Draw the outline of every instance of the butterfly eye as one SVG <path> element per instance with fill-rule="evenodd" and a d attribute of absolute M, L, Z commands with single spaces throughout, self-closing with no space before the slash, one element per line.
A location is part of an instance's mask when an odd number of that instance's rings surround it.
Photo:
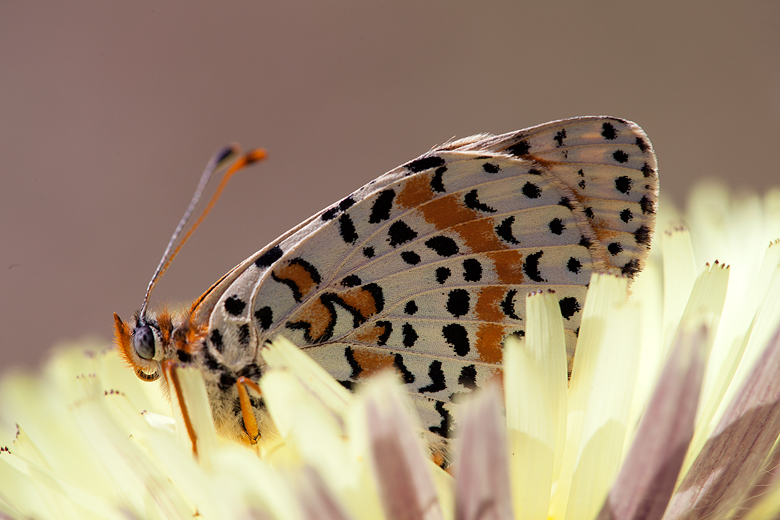
<path fill-rule="evenodd" d="M 155 354 L 155 340 L 154 333 L 149 325 L 144 324 L 135 328 L 133 335 L 133 346 L 139 357 L 145 360 L 152 360 Z"/>

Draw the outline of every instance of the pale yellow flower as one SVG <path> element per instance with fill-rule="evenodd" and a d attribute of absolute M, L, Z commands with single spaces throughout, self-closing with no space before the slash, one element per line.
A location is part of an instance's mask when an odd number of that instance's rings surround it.
<path fill-rule="evenodd" d="M 776 480 L 780 421 L 780 243 L 769 241 L 780 236 L 780 192 L 734 200 L 722 188 L 708 187 L 697 191 L 684 218 L 663 207 L 659 227 L 651 259 L 626 300 L 626 279 L 594 275 L 584 309 L 571 381 L 567 380 L 563 333 L 557 298 L 544 292 L 528 296 L 526 337 L 506 344 L 503 392 L 494 386 L 463 406 L 452 476 L 434 465 L 425 453 L 411 406 L 393 376 L 380 377 L 352 395 L 309 358 L 284 340 L 278 340 L 263 352 L 271 368 L 261 381 L 262 392 L 281 436 L 254 451 L 216 436 L 202 380 L 196 369 L 176 368 L 196 443 L 183 424 L 180 403 L 168 404 L 156 386 L 140 382 L 106 345 L 78 345 L 56 351 L 40 375 L 10 373 L 0 383 L 0 428 L 8 448 L 0 454 L 0 518 L 258 518 L 299 519 L 394 518 L 456 519 L 733 518 L 764 519 L 780 515 L 780 488 Z"/>

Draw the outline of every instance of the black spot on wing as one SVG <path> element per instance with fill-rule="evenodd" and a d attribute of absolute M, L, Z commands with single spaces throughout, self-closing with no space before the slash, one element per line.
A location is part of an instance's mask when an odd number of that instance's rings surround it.
<path fill-rule="evenodd" d="M 463 275 L 465 281 L 472 282 L 476 282 L 481 280 L 482 276 L 482 266 L 478 260 L 474 258 L 468 258 L 463 261 L 463 266 L 464 270 Z"/>
<path fill-rule="evenodd" d="M 236 296 L 235 295 L 227 298 L 224 302 L 224 307 L 228 314 L 234 316 L 238 316 L 242 314 L 245 307 L 246 307 L 246 303 Z"/>
<path fill-rule="evenodd" d="M 275 262 L 283 256 L 283 252 L 280 246 L 276 245 L 267 251 L 262 255 L 255 261 L 255 265 L 260 268 L 269 267 Z"/>
<path fill-rule="evenodd" d="M 402 327 L 402 343 L 405 347 L 409 348 L 413 347 L 419 337 L 419 336 L 412 325 L 406 322 Z"/>
<path fill-rule="evenodd" d="M 564 146 L 563 145 L 563 141 L 566 137 L 566 133 L 565 129 L 561 129 L 554 137 L 554 141 L 556 141 L 558 147 Z"/>
<path fill-rule="evenodd" d="M 645 245 L 645 246 L 649 247 L 650 243 L 650 229 L 643 224 L 633 233 L 637 244 Z"/>
<path fill-rule="evenodd" d="M 622 210 L 619 215 L 621 220 L 626 223 L 633 219 L 633 215 L 629 208 L 625 208 L 627 209 Z"/>
<path fill-rule="evenodd" d="M 643 196 L 640 202 L 640 206 L 643 214 L 651 214 L 655 213 L 655 208 L 654 204 L 647 196 Z"/>
<path fill-rule="evenodd" d="M 644 139 L 640 137 L 636 137 L 636 144 L 640 149 L 643 153 L 648 151 L 649 150 L 649 146 L 647 142 Z"/>
<path fill-rule="evenodd" d="M 427 247 L 435 252 L 440 256 L 445 257 L 453 256 L 459 252 L 459 248 L 456 243 L 452 238 L 440 235 L 439 236 L 435 236 L 429 239 L 425 243 L 426 247 Z"/>
<path fill-rule="evenodd" d="M 341 211 L 345 211 L 349 208 L 355 204 L 355 200 L 353 199 L 351 195 L 339 202 L 338 206 Z"/>
<path fill-rule="evenodd" d="M 268 306 L 264 306 L 257 310 L 254 314 L 260 328 L 264 330 L 269 329 L 273 322 L 273 314 L 272 309 Z"/>
<path fill-rule="evenodd" d="M 622 164 L 626 163 L 629 159 L 629 155 L 624 151 L 622 150 L 618 150 L 613 153 L 613 159 L 617 162 L 621 164 Z"/>
<path fill-rule="evenodd" d="M 640 271 L 639 262 L 637 259 L 633 259 L 626 263 L 621 269 L 622 274 L 630 278 L 634 278 L 635 275 Z"/>
<path fill-rule="evenodd" d="M 577 312 L 581 309 L 580 305 L 576 298 L 572 297 L 566 297 L 560 300 L 559 299 L 559 304 L 562 316 L 564 319 L 568 320 Z"/>
<path fill-rule="evenodd" d="M 602 126 L 602 130 L 601 135 L 607 140 L 613 140 L 617 138 L 617 132 L 614 126 L 610 122 L 605 122 Z"/>
<path fill-rule="evenodd" d="M 348 378 L 354 380 L 358 378 L 363 370 L 359 364 L 354 356 L 354 350 L 348 346 L 344 351 L 345 357 L 351 369 L 350 377 Z"/>
<path fill-rule="evenodd" d="M 399 220 L 395 222 L 389 227 L 388 232 L 389 242 L 390 246 L 395 247 L 397 246 L 415 239 L 418 235 L 415 231 L 404 222 Z"/>
<path fill-rule="evenodd" d="M 324 211 L 322 215 L 321 216 L 321 220 L 324 221 L 329 221 L 333 219 L 339 212 L 338 208 L 337 207 L 333 207 Z"/>
<path fill-rule="evenodd" d="M 474 390 L 477 389 L 477 385 L 476 380 L 477 373 L 475 365 L 468 365 L 463 367 L 458 378 L 458 383 L 466 388 Z"/>
<path fill-rule="evenodd" d="M 409 315 L 413 315 L 418 311 L 418 307 L 415 302 L 414 300 L 409 300 L 405 305 L 404 309 L 404 313 Z"/>
<path fill-rule="evenodd" d="M 528 277 L 532 280 L 540 283 L 547 281 L 543 278 L 542 279 L 539 269 L 539 261 L 545 251 L 541 250 L 535 253 L 527 255 L 523 263 L 523 270 Z"/>
<path fill-rule="evenodd" d="M 375 251 L 373 247 L 364 247 L 362 251 L 364 256 L 368 258 L 372 258 L 375 254 Z"/>
<path fill-rule="evenodd" d="M 410 265 L 416 265 L 421 261 L 421 257 L 417 253 L 413 251 L 403 251 L 400 255 L 404 262 Z"/>
<path fill-rule="evenodd" d="M 372 205 L 369 217 L 369 223 L 375 224 L 383 221 L 389 219 L 395 195 L 394 189 L 385 189 L 378 194 Z"/>
<path fill-rule="evenodd" d="M 556 235 L 561 235 L 566 228 L 561 219 L 559 218 L 555 218 L 549 222 L 548 226 L 551 232 Z"/>
<path fill-rule="evenodd" d="M 622 176 L 615 179 L 615 186 L 618 191 L 622 193 L 627 195 L 630 191 L 632 187 L 633 182 L 631 178 L 627 176 Z"/>
<path fill-rule="evenodd" d="M 356 275 L 352 274 L 354 275 L 349 275 L 345 277 L 341 280 L 340 285 L 344 287 L 355 287 L 362 284 L 361 278 Z"/>
<path fill-rule="evenodd" d="M 502 311 L 504 315 L 510 318 L 520 320 L 521 318 L 516 314 L 514 306 L 514 299 L 518 291 L 514 289 L 510 289 L 507 293 L 505 297 L 502 301 L 500 305 Z"/>
<path fill-rule="evenodd" d="M 433 360 L 429 365 L 428 374 L 431 380 L 431 383 L 424 387 L 419 388 L 417 393 L 434 393 L 446 389 L 445 375 L 442 369 L 442 362 L 438 360 Z"/>
<path fill-rule="evenodd" d="M 506 151 L 510 154 L 516 156 L 523 156 L 528 155 L 530 149 L 530 145 L 527 141 L 523 140 L 514 145 L 508 147 Z"/>
<path fill-rule="evenodd" d="M 515 238 L 512 232 L 512 226 L 515 220 L 515 216 L 509 216 L 502 221 L 495 229 L 497 235 L 502 239 L 507 242 L 515 245 L 520 244 L 520 241 Z"/>
<path fill-rule="evenodd" d="M 448 299 L 446 305 L 447 310 L 452 316 L 457 317 L 463 316 L 469 312 L 470 302 L 470 296 L 468 291 L 464 289 L 454 289 L 448 293 Z"/>
<path fill-rule="evenodd" d="M 464 197 L 464 202 L 467 208 L 479 211 L 490 213 L 494 213 L 498 210 L 490 206 L 479 201 L 478 194 L 476 188 L 467 193 Z"/>
<path fill-rule="evenodd" d="M 445 340 L 453 349 L 458 356 L 466 356 L 470 350 L 470 344 L 466 328 L 462 325 L 455 323 L 451 323 L 442 327 L 442 334 Z"/>
<path fill-rule="evenodd" d="M 404 383 L 409 384 L 414 383 L 415 377 L 408 369 L 405 365 L 401 354 L 396 354 L 394 358 L 393 364 L 400 374 Z"/>
<path fill-rule="evenodd" d="M 447 170 L 447 166 L 442 166 L 436 170 L 431 180 L 430 185 L 432 191 L 442 193 L 446 191 L 443 185 L 443 175 Z"/>
<path fill-rule="evenodd" d="M 613 242 L 613 243 L 608 244 L 607 249 L 612 256 L 616 256 L 617 255 L 621 252 L 623 251 L 622 245 L 618 242 Z"/>
<path fill-rule="evenodd" d="M 446 163 L 441 157 L 435 156 L 430 156 L 428 157 L 424 157 L 413 161 L 404 166 L 412 172 L 412 173 L 416 173 L 433 168 L 442 166 Z"/>
<path fill-rule="evenodd" d="M 567 208 L 568 209 L 573 211 L 574 207 L 571 201 L 568 197 L 562 197 L 558 204 Z"/>
<path fill-rule="evenodd" d="M 644 163 L 643 167 L 641 168 L 642 174 L 643 172 L 644 177 L 651 177 L 655 175 L 655 171 L 648 163 Z"/>
<path fill-rule="evenodd" d="M 437 282 L 443 285 L 449 277 L 450 277 L 451 273 L 450 269 L 445 267 L 440 267 L 436 269 L 435 274 Z"/>
<path fill-rule="evenodd" d="M 449 436 L 452 420 L 451 414 L 449 412 L 444 406 L 443 401 L 436 401 L 435 410 L 440 414 L 441 420 L 440 424 L 437 426 L 431 426 L 427 429 L 433 433 L 445 438 Z"/>
<path fill-rule="evenodd" d="M 212 345 L 215 349 L 221 353 L 224 349 L 223 338 L 219 330 L 217 329 L 213 329 L 209 338 Z"/>
<path fill-rule="evenodd" d="M 348 214 L 345 213 L 340 216 L 338 221 L 339 225 L 339 233 L 344 242 L 348 244 L 353 244 L 359 239 L 354 223 L 351 218 Z"/>
<path fill-rule="evenodd" d="M 567 269 L 571 272 L 576 274 L 580 274 L 582 266 L 581 262 L 573 257 L 570 257 L 569 261 L 567 263 Z"/>
<path fill-rule="evenodd" d="M 483 170 L 487 173 L 492 174 L 498 173 L 499 169 L 500 169 L 498 165 L 491 163 L 483 163 L 482 168 L 483 166 Z"/>
<path fill-rule="evenodd" d="M 541 189 L 537 185 L 530 182 L 527 182 L 521 190 L 524 195 L 528 198 L 533 199 L 541 197 Z"/>
<path fill-rule="evenodd" d="M 376 327 L 380 327 L 384 330 L 377 338 L 377 345 L 381 346 L 385 346 L 392 332 L 392 322 L 383 320 L 375 322 Z"/>

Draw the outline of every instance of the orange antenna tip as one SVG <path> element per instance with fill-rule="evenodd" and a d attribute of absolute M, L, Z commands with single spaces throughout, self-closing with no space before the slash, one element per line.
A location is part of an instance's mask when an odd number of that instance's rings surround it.
<path fill-rule="evenodd" d="M 195 209 L 206 186 L 214 173 L 226 165 L 227 161 L 235 156 L 240 150 L 239 145 L 232 143 L 215 154 L 210 161 L 203 173 L 197 188 L 189 205 L 170 240 L 155 272 L 149 283 L 139 315 L 142 321 L 145 317 L 150 295 L 157 282 L 193 232 L 207 216 L 226 185 L 234 173 L 251 164 L 265 158 L 266 152 L 261 149 L 253 149 L 242 156 L 228 168 L 211 199 L 196 221 L 173 249 L 178 237 Z"/>
<path fill-rule="evenodd" d="M 267 156 L 267 152 L 263 149 L 255 149 L 247 152 L 246 157 L 247 165 L 251 164 L 258 161 L 265 159 Z"/>

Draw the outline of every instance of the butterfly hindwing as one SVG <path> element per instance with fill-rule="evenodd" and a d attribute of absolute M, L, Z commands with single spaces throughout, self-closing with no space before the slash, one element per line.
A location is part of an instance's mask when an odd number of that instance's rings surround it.
<path fill-rule="evenodd" d="M 559 297 L 571 356 L 590 275 L 594 271 L 621 272 L 632 277 L 643 265 L 653 228 L 657 186 L 655 158 L 645 135 L 636 125 L 619 119 L 592 117 L 560 121 L 501 136 L 478 136 L 446 144 L 372 181 L 245 262 L 210 298 L 209 345 L 227 365 L 259 361 L 259 346 L 275 334 L 284 334 L 347 385 L 384 368 L 394 368 L 417 399 L 426 427 L 437 433 L 448 413 L 444 404 L 482 385 L 500 372 L 502 340 L 509 334 L 524 334 L 525 295 L 539 289 L 553 289 Z"/>

